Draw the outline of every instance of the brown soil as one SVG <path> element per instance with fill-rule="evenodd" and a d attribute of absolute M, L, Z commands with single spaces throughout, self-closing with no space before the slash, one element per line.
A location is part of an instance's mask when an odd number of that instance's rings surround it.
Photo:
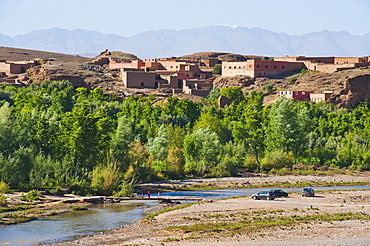
<path fill-rule="evenodd" d="M 258 56 L 244 55 L 230 53 L 214 52 L 201 52 L 192 54 L 189 55 L 185 55 L 179 58 L 182 59 L 191 59 L 195 61 L 198 61 L 202 59 L 217 58 L 226 61 L 245 61 L 249 59 L 268 59 L 269 57 Z"/>
<path fill-rule="evenodd" d="M 267 228 L 253 232 L 230 235 L 222 231 L 201 233 L 187 232 L 177 229 L 169 229 L 168 226 L 192 225 L 204 222 L 213 223 L 222 221 L 227 222 L 232 222 L 234 217 L 238 220 L 237 214 L 250 214 L 254 211 L 265 211 L 269 213 L 279 210 L 282 216 L 299 216 L 328 213 L 328 214 L 352 212 L 366 214 L 370 213 L 370 190 L 358 190 L 354 191 L 337 191 L 317 192 L 315 197 L 303 197 L 298 193 L 290 194 L 288 198 L 279 198 L 273 201 L 253 200 L 249 197 L 236 198 L 214 201 L 207 201 L 195 204 L 191 206 L 158 215 L 152 222 L 140 221 L 100 234 L 78 238 L 73 241 L 56 244 L 57 245 L 253 245 L 369 245 L 370 239 L 370 221 L 352 220 L 304 223 L 292 226 L 282 226 Z M 276 177 L 268 177 L 269 182 L 281 181 L 286 182 L 307 181 L 316 177 L 310 177 Z M 337 176 L 335 177 L 323 177 L 326 181 L 343 180 L 362 180 L 368 178 L 364 176 L 355 177 L 347 176 Z M 265 179 L 262 177 L 254 177 L 258 179 Z M 222 216 L 216 218 L 217 214 Z"/>
<path fill-rule="evenodd" d="M 56 60 L 68 62 L 77 62 L 81 63 L 85 62 L 88 58 L 79 56 L 68 55 L 57 53 L 41 51 L 24 49 L 14 48 L 4 47 L 0 47 L 0 60 L 15 61 L 20 61 L 37 59 L 48 60 L 53 59 L 51 60 Z"/>

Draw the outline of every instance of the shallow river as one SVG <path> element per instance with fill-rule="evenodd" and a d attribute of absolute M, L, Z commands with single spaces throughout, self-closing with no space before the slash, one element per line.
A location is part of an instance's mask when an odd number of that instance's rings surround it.
<path fill-rule="evenodd" d="M 145 216 L 144 210 L 151 207 L 158 205 L 158 201 L 153 200 L 151 201 L 147 200 L 143 201 L 127 201 L 119 203 L 94 205 L 83 211 L 74 211 L 53 216 L 21 224 L 0 227 L 0 245 L 30 245 L 38 243 L 47 243 L 68 240 L 72 239 L 79 235 L 87 235 L 118 227 L 140 219 Z M 195 196 L 212 199 L 218 199 L 236 196 L 249 195 L 262 190 L 269 190 L 269 188 L 261 189 L 245 189 L 223 190 L 201 191 L 167 192 L 162 193 L 161 196 Z M 370 186 L 349 186 L 345 187 L 316 187 L 315 190 L 344 189 L 369 189 Z M 288 192 L 299 192 L 302 188 L 285 188 L 284 190 Z"/>

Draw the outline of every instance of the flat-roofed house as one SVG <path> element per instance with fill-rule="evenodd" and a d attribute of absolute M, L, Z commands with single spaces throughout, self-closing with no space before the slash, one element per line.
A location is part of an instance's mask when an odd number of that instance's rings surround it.
<path fill-rule="evenodd" d="M 249 76 L 253 78 L 258 77 L 269 76 L 292 71 L 299 69 L 304 68 L 304 64 L 301 62 L 274 61 L 267 60 L 249 60 L 245 61 L 240 61 L 236 62 L 222 61 L 222 76 L 230 76 L 230 77 L 238 75 L 245 75 Z"/>
<path fill-rule="evenodd" d="M 35 62 L 33 61 L 12 61 L 0 60 L 0 72 L 2 72 L 8 75 L 12 74 L 16 74 L 25 73 L 27 69 L 31 68 L 31 67 L 35 66 Z"/>

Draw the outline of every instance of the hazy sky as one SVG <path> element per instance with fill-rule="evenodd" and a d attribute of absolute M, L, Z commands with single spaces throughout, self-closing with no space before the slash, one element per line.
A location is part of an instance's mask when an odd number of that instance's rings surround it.
<path fill-rule="evenodd" d="M 301 34 L 323 30 L 338 31 L 346 31 L 355 35 L 362 35 L 370 32 L 370 0 L 140 0 L 136 1 L 116 0 L 0 0 L 0 33 L 11 36 L 22 34 L 35 30 L 57 27 L 65 29 L 74 29 L 78 28 L 105 33 L 110 33 L 130 37 L 140 32 L 147 31 L 155 31 L 161 29 L 182 29 L 213 25 L 237 25 L 250 28 L 255 27 L 266 29 L 276 32 L 284 32 L 288 34 Z"/>

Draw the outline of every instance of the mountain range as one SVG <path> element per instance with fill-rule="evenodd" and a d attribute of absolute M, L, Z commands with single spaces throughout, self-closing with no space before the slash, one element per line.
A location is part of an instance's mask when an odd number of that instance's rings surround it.
<path fill-rule="evenodd" d="M 247 55 L 270 56 L 300 55 L 307 56 L 370 56 L 370 33 L 361 36 L 353 35 L 345 31 L 337 32 L 327 30 L 299 35 L 289 35 L 285 33 L 279 33 L 263 29 L 221 25 L 178 30 L 164 30 L 141 32 L 131 37 L 127 37 L 111 34 L 104 34 L 99 32 L 80 29 L 71 30 L 56 28 L 32 31 L 23 35 L 11 36 L 0 34 L 0 46 L 30 49 L 69 54 L 88 55 L 95 55 L 106 49 L 134 54 L 141 58 L 155 58 L 186 55 L 198 52 L 223 52 Z"/>

